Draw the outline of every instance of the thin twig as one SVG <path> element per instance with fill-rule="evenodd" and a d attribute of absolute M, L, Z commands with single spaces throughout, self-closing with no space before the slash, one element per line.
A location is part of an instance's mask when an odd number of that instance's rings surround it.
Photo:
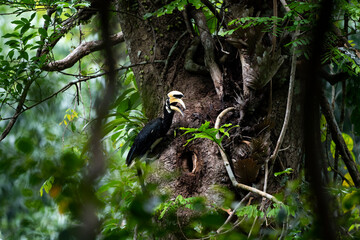
<path fill-rule="evenodd" d="M 296 48 L 297 47 L 293 46 L 292 52 L 290 80 L 289 81 L 289 88 L 288 92 L 287 103 L 284 121 L 278 140 L 275 148 L 272 155 L 271 156 L 268 161 L 270 160 L 272 162 L 276 159 L 285 135 L 289 122 L 290 118 L 291 110 L 293 95 L 293 91 L 295 82 L 296 68 L 297 57 L 296 56 Z M 299 26 L 298 24 L 293 39 L 294 40 L 296 39 L 300 31 Z"/>
<path fill-rule="evenodd" d="M 222 226 L 216 231 L 218 234 L 221 233 L 226 224 L 230 223 L 229 222 L 235 214 L 237 209 L 242 205 L 244 201 L 250 197 L 251 193 L 250 191 L 234 208 L 232 211 L 232 212 L 228 217 Z"/>
<path fill-rule="evenodd" d="M 255 193 L 272 201 L 279 204 L 283 203 L 277 199 L 272 195 L 257 189 L 241 183 L 238 183 L 231 168 L 230 164 L 225 152 L 224 151 L 221 146 L 219 146 L 219 150 L 221 154 L 223 161 L 229 177 L 234 187 L 239 188 Z M 229 107 L 221 112 L 218 116 L 216 120 L 214 128 L 218 129 L 220 124 L 221 118 L 227 113 L 235 109 L 234 107 Z"/>
<path fill-rule="evenodd" d="M 85 76 L 81 78 L 76 81 L 73 81 L 67 84 L 59 90 L 38 102 L 28 107 L 24 108 L 23 108 L 16 114 L 15 114 L 11 117 L 5 117 L 0 119 L 1 120 L 12 120 L 16 118 L 21 114 L 26 111 L 31 109 L 48 100 L 58 95 L 58 94 L 67 90 L 73 85 L 83 82 L 87 82 L 89 80 L 103 76 L 109 73 L 107 72 L 103 72 L 103 73 L 92 75 Z M 116 71 L 118 71 L 147 64 L 151 64 L 151 62 L 141 62 L 139 63 L 121 67 L 116 69 Z M 75 77 L 79 77 L 79 75 L 77 74 L 70 74 L 62 72 L 61 73 L 63 74 Z M 156 60 L 157 63 L 162 63 L 165 61 L 161 60 Z"/>
<path fill-rule="evenodd" d="M 228 233 L 232 231 L 242 223 L 247 217 L 246 215 L 240 220 L 238 219 L 231 228 L 223 232 L 218 233 L 215 235 L 208 236 L 196 239 L 189 239 L 185 237 L 186 240 L 200 240 L 215 239 L 213 238 L 217 235 L 222 235 Z"/>
<path fill-rule="evenodd" d="M 267 191 L 269 171 L 269 162 L 273 163 L 275 160 L 280 150 L 281 145 L 282 145 L 289 122 L 290 118 L 293 95 L 293 92 L 295 80 L 296 70 L 296 63 L 297 59 L 296 54 L 296 48 L 297 47 L 293 46 L 292 52 L 290 80 L 289 81 L 289 87 L 285 115 L 283 125 L 275 148 L 272 154 L 265 162 L 265 166 L 264 185 L 263 190 L 266 194 Z M 293 37 L 293 40 L 297 40 L 296 39 L 299 34 L 300 30 L 298 25 L 296 29 L 295 33 Z M 250 237 L 253 229 L 257 220 L 257 216 L 254 221 L 248 236 L 249 239 Z M 265 199 L 264 197 L 262 201 L 261 208 L 259 209 L 263 210 L 265 206 Z M 281 1 L 287 11 L 290 10 L 286 5 L 285 1 Z M 284 170 L 284 165 L 283 168 Z"/>
<path fill-rule="evenodd" d="M 85 56 L 93 52 L 98 51 L 104 48 L 104 44 L 102 40 L 95 40 L 97 41 L 83 42 L 78 46 L 69 54 L 64 58 L 63 59 L 50 62 L 42 66 L 42 69 L 48 71 L 57 71 L 66 69 L 71 67 L 78 61 Z M 124 41 L 124 38 L 122 32 L 115 34 L 112 36 L 110 38 L 112 45 L 115 45 Z"/>
<path fill-rule="evenodd" d="M 339 146 L 339 151 L 351 177 L 356 187 L 360 187 L 360 175 L 355 162 L 353 160 L 350 152 L 345 142 L 335 118 L 334 114 L 325 95 L 323 90 L 321 90 L 320 97 L 320 103 L 322 112 L 324 115 L 327 123 L 330 129 L 331 134 L 332 138 L 336 145 L 337 146 Z"/>
<path fill-rule="evenodd" d="M 258 217 L 259 216 L 256 216 L 253 222 L 247 237 L 249 239 L 251 236 L 253 230 L 257 221 Z"/>
<path fill-rule="evenodd" d="M 138 224 L 136 224 L 134 228 L 134 233 L 133 240 L 137 240 L 137 234 Z"/>
<path fill-rule="evenodd" d="M 279 238 L 279 240 L 283 239 L 285 235 L 288 228 L 289 216 L 290 215 L 287 215 L 287 219 L 286 220 L 283 224 L 283 226 L 281 234 Z"/>
<path fill-rule="evenodd" d="M 47 54 L 58 42 L 63 36 L 73 28 L 76 24 L 80 23 L 80 21 L 78 20 L 88 19 L 97 12 L 87 9 L 84 8 L 79 10 L 77 13 L 72 16 L 68 18 L 61 24 L 61 28 L 56 30 L 49 38 L 53 41 L 47 43 L 43 46 L 41 51 L 41 55 Z"/>
<path fill-rule="evenodd" d="M 289 88 L 288 93 L 286 110 L 283 125 L 275 148 L 272 154 L 265 162 L 265 167 L 264 186 L 263 191 L 266 192 L 267 190 L 268 181 L 269 169 L 269 162 L 273 163 L 275 160 L 278 154 L 283 141 L 285 136 L 286 130 L 287 130 L 290 118 L 293 95 L 293 92 L 295 80 L 296 68 L 296 63 L 297 59 L 296 54 L 296 47 L 294 46 L 292 50 L 291 69 L 289 84 Z M 298 25 L 295 32 L 293 39 L 296 39 L 299 33 L 299 25 Z M 264 202 L 264 198 L 263 201 L 262 206 L 263 208 Z"/>
<path fill-rule="evenodd" d="M 169 62 L 171 61 L 169 61 L 175 50 L 179 44 L 180 40 L 187 34 L 187 31 L 185 31 L 177 40 L 173 45 L 169 52 L 166 60 L 165 61 L 165 65 L 161 73 L 160 78 L 161 82 L 164 82 L 165 76 L 167 72 L 169 67 Z"/>

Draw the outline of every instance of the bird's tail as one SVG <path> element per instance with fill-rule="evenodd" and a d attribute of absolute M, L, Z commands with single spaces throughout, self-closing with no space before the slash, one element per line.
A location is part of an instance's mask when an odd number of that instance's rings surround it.
<path fill-rule="evenodd" d="M 126 163 L 128 167 L 130 166 L 134 157 L 133 155 L 135 151 L 135 147 L 133 146 L 132 145 L 131 149 L 130 149 L 126 159 Z"/>

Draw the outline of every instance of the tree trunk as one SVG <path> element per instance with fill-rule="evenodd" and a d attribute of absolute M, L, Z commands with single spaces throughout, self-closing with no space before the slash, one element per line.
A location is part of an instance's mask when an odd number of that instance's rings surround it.
<path fill-rule="evenodd" d="M 133 68 L 143 101 L 144 110 L 149 119 L 161 116 L 166 93 L 172 90 L 181 91 L 185 96 L 183 100 L 186 104 L 185 117 L 175 114 L 172 127 L 168 134 L 168 138 L 156 149 L 160 156 L 154 163 L 156 171 L 145 180 L 157 183 L 159 192 L 166 192 L 175 197 L 180 194 L 184 197 L 197 196 L 204 196 L 210 204 L 214 203 L 221 206 L 223 198 L 221 191 L 216 190 L 215 185 L 230 188 L 240 199 L 246 192 L 233 189 L 216 144 L 206 139 L 198 139 L 184 147 L 187 136 L 180 136 L 179 127 L 191 127 L 196 128 L 206 121 L 214 123 L 218 114 L 227 107 L 235 107 L 235 111 L 229 113 L 223 118 L 222 123 L 231 123 L 240 125 L 230 132 L 230 138 L 226 139 L 223 144 L 239 182 L 255 186 L 259 189 L 263 190 L 264 163 L 274 149 L 282 127 L 285 114 L 288 90 L 288 81 L 290 74 L 290 60 L 289 53 L 283 53 L 280 45 L 273 45 L 272 36 L 263 32 L 261 27 L 236 30 L 231 37 L 213 39 L 215 61 L 209 65 L 207 57 L 203 36 L 198 46 L 192 35 L 187 30 L 184 14 L 175 10 L 172 14 L 168 14 L 143 20 L 144 14 L 153 12 L 161 6 L 156 5 L 158 1 L 119 1 L 118 8 L 120 22 L 132 64 L 145 62 L 149 63 Z M 294 170 L 291 178 L 297 178 L 301 167 L 303 150 L 302 113 L 300 87 L 297 81 L 295 88 L 289 126 L 278 157 L 271 166 L 267 191 L 271 193 L 279 191 L 279 183 L 272 173 L 289 168 Z M 260 10 L 251 5 L 251 0 L 247 6 L 227 1 L 229 11 L 225 17 L 225 22 L 241 16 L 253 16 Z M 203 71 L 191 72 L 185 70 L 186 58 L 194 55 L 192 64 L 202 65 L 201 69 L 207 69 L 207 74 Z M 221 72 L 220 81 L 222 89 L 219 87 L 211 68 L 215 62 Z M 196 14 L 191 10 L 186 12 L 188 18 L 196 18 Z M 195 54 L 188 54 L 188 50 L 191 46 L 197 48 Z M 268 11 L 272 7 L 265 4 L 258 4 Z M 175 129 L 177 133 L 175 138 L 173 133 Z"/>

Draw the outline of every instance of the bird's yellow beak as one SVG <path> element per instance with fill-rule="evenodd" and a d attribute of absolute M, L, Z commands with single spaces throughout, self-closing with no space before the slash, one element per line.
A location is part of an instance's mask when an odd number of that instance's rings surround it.
<path fill-rule="evenodd" d="M 169 103 L 170 101 L 170 106 L 171 110 L 173 110 L 179 112 L 183 117 L 184 115 L 184 114 L 182 110 L 178 107 L 177 108 L 176 103 L 179 103 L 185 110 L 186 108 L 186 107 L 184 103 L 181 98 L 184 96 L 181 92 L 177 91 L 172 91 L 168 93 Z M 176 105 L 171 105 L 174 104 Z"/>

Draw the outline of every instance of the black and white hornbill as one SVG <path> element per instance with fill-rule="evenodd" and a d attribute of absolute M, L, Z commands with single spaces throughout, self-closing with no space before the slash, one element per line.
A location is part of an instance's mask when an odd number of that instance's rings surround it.
<path fill-rule="evenodd" d="M 170 128 L 173 118 L 175 111 L 176 111 L 184 115 L 181 109 L 176 106 L 178 102 L 184 109 L 186 109 L 185 105 L 181 98 L 185 95 L 178 91 L 172 91 L 167 94 L 167 98 L 165 102 L 163 114 L 165 114 L 163 118 L 160 117 L 153 120 L 146 124 L 142 130 L 138 134 L 135 139 L 133 144 L 127 156 L 126 161 L 127 166 L 130 166 L 134 158 L 143 156 L 149 150 L 156 145 L 161 138 L 164 137 Z"/>

